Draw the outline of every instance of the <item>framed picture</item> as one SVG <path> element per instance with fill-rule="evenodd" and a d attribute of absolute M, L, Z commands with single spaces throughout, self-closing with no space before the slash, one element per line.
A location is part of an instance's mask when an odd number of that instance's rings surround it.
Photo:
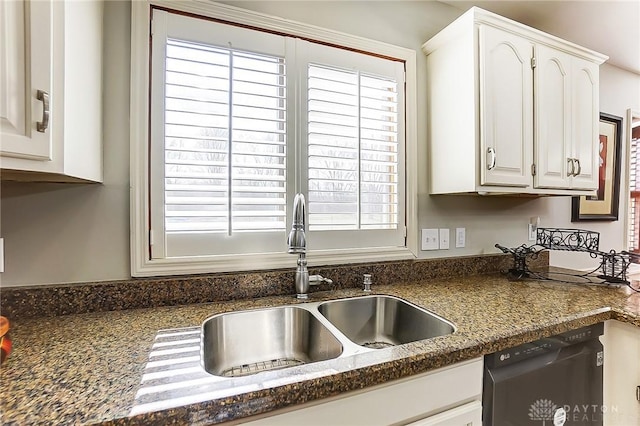
<path fill-rule="evenodd" d="M 593 220 L 614 221 L 618 220 L 620 186 L 622 117 L 601 113 L 599 124 L 599 176 L 598 180 L 599 184 L 596 196 L 581 196 L 572 198 L 572 222 L 587 220 Z"/>

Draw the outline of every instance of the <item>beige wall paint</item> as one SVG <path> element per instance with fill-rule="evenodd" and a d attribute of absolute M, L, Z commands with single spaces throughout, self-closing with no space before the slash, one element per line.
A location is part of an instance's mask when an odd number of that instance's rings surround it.
<path fill-rule="evenodd" d="M 5 271 L 0 277 L 2 286 L 15 286 L 124 279 L 130 277 L 129 254 L 129 128 L 130 4 L 125 1 L 105 2 L 104 144 L 105 180 L 103 185 L 79 185 L 2 183 L 2 194 L 0 235 L 5 238 Z M 526 242 L 526 227 L 530 216 L 541 216 L 542 226 L 576 226 L 570 223 L 570 201 L 568 197 L 535 199 L 468 196 L 428 196 L 427 191 L 427 173 L 424 167 L 419 168 L 419 223 L 421 228 L 451 227 L 452 248 L 446 251 L 420 252 L 420 258 L 495 253 L 494 243 L 513 246 Z M 426 115 L 425 59 L 420 50 L 420 45 L 457 17 L 461 11 L 437 2 L 390 1 L 386 2 L 241 2 L 226 3 L 414 49 L 418 52 L 418 117 Z M 638 100 L 639 76 L 604 65 L 601 78 L 601 103 L 603 111 L 621 116 L 628 106 L 640 109 Z M 623 221 L 612 224 L 599 224 L 597 229 L 611 248 L 621 249 Z M 419 120 L 418 129 L 420 164 L 426 164 L 427 153 L 425 120 Z M 467 231 L 467 248 L 455 250 L 453 231 L 455 227 L 465 227 Z M 562 266 L 582 265 L 584 254 L 578 259 L 552 256 L 553 261 Z"/>

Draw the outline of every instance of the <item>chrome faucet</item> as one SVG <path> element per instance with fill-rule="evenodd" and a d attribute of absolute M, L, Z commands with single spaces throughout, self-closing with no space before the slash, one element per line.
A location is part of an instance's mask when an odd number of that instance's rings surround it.
<path fill-rule="evenodd" d="M 287 240 L 289 254 L 298 254 L 297 268 L 295 275 L 295 283 L 296 297 L 299 299 L 308 299 L 308 294 L 309 286 L 318 284 L 324 282 L 331 284 L 332 280 L 324 278 L 320 275 L 315 275 L 309 276 L 306 257 L 306 238 L 305 234 L 306 226 L 306 204 L 304 195 L 300 193 L 295 195 L 293 206 L 293 216 L 292 227 Z"/>
<path fill-rule="evenodd" d="M 307 266 L 306 253 L 306 242 L 305 229 L 306 225 L 305 216 L 306 205 L 304 195 L 299 193 L 294 196 L 292 227 L 287 240 L 289 254 L 298 254 L 297 267 L 295 277 L 295 287 L 298 299 L 308 299 L 309 277 Z"/>

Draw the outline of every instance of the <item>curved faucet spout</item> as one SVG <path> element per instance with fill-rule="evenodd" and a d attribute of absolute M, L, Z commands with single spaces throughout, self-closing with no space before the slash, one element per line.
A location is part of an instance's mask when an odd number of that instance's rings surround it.
<path fill-rule="evenodd" d="M 295 287 L 298 299 L 306 299 L 309 287 L 309 277 L 306 258 L 306 240 L 305 231 L 306 225 L 305 214 L 306 206 L 304 194 L 299 193 L 295 195 L 293 207 L 293 216 L 292 227 L 287 239 L 288 249 L 288 253 L 299 255 L 295 277 Z"/>

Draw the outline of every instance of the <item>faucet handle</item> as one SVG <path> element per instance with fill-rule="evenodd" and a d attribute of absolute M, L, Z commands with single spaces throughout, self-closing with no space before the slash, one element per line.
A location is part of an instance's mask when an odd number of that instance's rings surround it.
<path fill-rule="evenodd" d="M 322 283 L 332 284 L 333 282 L 331 279 L 322 277 L 321 275 L 310 275 L 309 278 L 309 284 L 312 285 L 318 285 Z"/>

